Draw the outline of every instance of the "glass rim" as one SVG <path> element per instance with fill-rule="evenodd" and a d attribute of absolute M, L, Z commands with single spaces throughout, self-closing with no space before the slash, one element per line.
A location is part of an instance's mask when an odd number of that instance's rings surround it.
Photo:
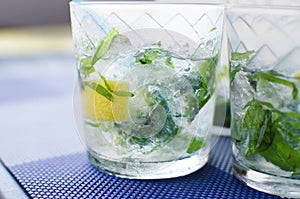
<path fill-rule="evenodd" d="M 195 0 L 179 1 L 173 0 L 139 0 L 103 0 L 105 1 L 97 0 L 72 0 L 68 3 L 70 4 L 79 5 L 89 5 L 93 4 L 98 5 L 135 5 L 139 6 L 146 5 L 181 5 L 179 6 L 186 5 L 201 5 L 206 6 L 204 5 L 211 6 L 220 6 L 224 7 L 224 1 L 220 0 L 210 0 L 212 1 L 207 0 L 203 1 Z"/>
<path fill-rule="evenodd" d="M 226 7 L 229 8 L 259 8 L 278 9 L 291 9 L 296 10 L 300 9 L 300 0 L 295 0 L 286 2 L 285 0 L 272 0 L 256 1 L 242 0 L 227 0 Z"/>

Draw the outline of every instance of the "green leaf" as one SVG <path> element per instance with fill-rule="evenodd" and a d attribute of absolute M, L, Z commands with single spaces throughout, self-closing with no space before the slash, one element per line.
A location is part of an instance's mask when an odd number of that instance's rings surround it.
<path fill-rule="evenodd" d="M 107 53 L 111 46 L 113 39 L 119 34 L 117 30 L 113 28 L 105 37 L 103 40 L 101 40 L 96 50 L 94 55 L 91 57 L 83 57 L 80 61 L 80 70 L 82 74 L 87 75 L 91 74 L 91 73 L 95 72 L 94 64 L 100 59 Z"/>
<path fill-rule="evenodd" d="M 276 131 L 280 132 L 292 145 L 296 145 L 298 144 L 300 148 L 300 118 L 297 118 L 291 117 L 287 114 L 280 112 L 278 113 L 274 113 L 275 117 L 276 115 L 277 120 L 274 122 L 273 127 L 274 129 L 276 126 Z"/>
<path fill-rule="evenodd" d="M 246 156 L 254 155 L 258 154 L 265 158 L 265 160 L 279 167 L 283 170 L 292 172 L 296 175 L 299 175 L 300 161 L 300 116 L 298 113 L 286 112 L 282 112 L 274 108 L 271 103 L 254 99 L 248 102 L 244 108 L 248 108 L 243 119 L 242 125 L 241 134 L 245 135 L 241 141 L 247 143 L 241 143 L 242 145 L 247 144 Z"/>
<path fill-rule="evenodd" d="M 246 112 L 242 123 L 242 127 L 241 131 L 245 133 L 248 137 L 248 141 L 247 146 L 248 144 L 246 155 L 252 155 L 264 150 L 268 148 L 271 144 L 273 139 L 273 135 L 270 131 L 270 127 L 272 119 L 272 112 L 263 108 L 263 105 L 260 104 L 256 101 L 252 101 L 252 103 L 248 104 L 248 108 Z"/>
<path fill-rule="evenodd" d="M 300 178 L 300 168 L 295 168 L 293 172 L 292 171 L 292 176 L 295 178 Z"/>
<path fill-rule="evenodd" d="M 238 65 L 238 66 L 234 68 L 234 69 L 230 71 L 230 83 L 232 83 L 235 78 L 235 75 L 239 72 L 241 71 L 242 67 L 242 65 Z"/>
<path fill-rule="evenodd" d="M 236 52 L 232 52 L 231 55 L 231 61 L 245 61 L 245 65 L 247 65 L 249 61 L 249 56 L 255 53 L 255 51 L 251 50 L 253 51 L 247 51 L 242 53 Z"/>
<path fill-rule="evenodd" d="M 211 95 L 209 94 L 203 98 L 202 99 L 201 101 L 200 99 L 198 106 L 199 104 L 199 109 L 200 109 L 208 102 L 211 97 Z"/>
<path fill-rule="evenodd" d="M 100 41 L 99 45 L 98 45 L 95 53 L 93 57 L 92 56 L 91 64 L 93 65 L 107 53 L 110 48 L 112 43 L 115 38 L 119 33 L 114 27 L 105 37 L 104 39 Z"/>
<path fill-rule="evenodd" d="M 295 173 L 299 172 L 300 166 L 300 150 L 292 146 L 290 142 L 286 139 L 284 132 L 282 133 L 278 132 L 278 127 L 275 125 L 272 129 L 275 133 L 275 135 L 272 144 L 267 150 L 260 152 L 260 155 L 264 157 L 268 162 L 270 162 L 279 167 L 283 170 L 288 171 Z"/>
<path fill-rule="evenodd" d="M 113 91 L 107 81 L 105 77 L 98 72 L 98 73 L 100 77 L 104 83 L 107 90 L 111 92 L 113 92 Z"/>
<path fill-rule="evenodd" d="M 210 66 L 211 68 L 209 60 L 205 61 L 207 62 L 204 62 L 199 72 L 201 76 L 201 88 L 199 89 L 198 96 L 198 101 L 199 109 L 201 109 L 207 102 L 210 99 L 211 95 L 209 94 L 207 82 L 207 76 L 206 74 L 208 70 L 209 72 Z"/>
<path fill-rule="evenodd" d="M 91 73 L 95 72 L 95 70 L 91 62 L 91 57 L 85 57 L 81 59 L 80 62 L 80 69 L 81 73 L 85 75 L 89 75 Z"/>
<path fill-rule="evenodd" d="M 118 91 L 114 90 L 113 93 L 113 94 L 117 96 L 132 97 L 134 96 L 134 94 L 130 92 L 126 91 Z"/>
<path fill-rule="evenodd" d="M 138 63 L 145 64 L 151 64 L 157 57 L 157 55 L 159 51 L 160 50 L 156 49 L 148 48 L 150 49 L 145 49 L 145 51 L 139 55 L 138 56 L 136 59 L 137 64 Z"/>
<path fill-rule="evenodd" d="M 98 128 L 102 126 L 102 124 L 100 123 L 92 123 L 94 122 L 85 121 L 85 124 L 90 126 L 93 127 Z"/>
<path fill-rule="evenodd" d="M 208 32 L 213 32 L 218 29 L 215 27 L 214 27 Z"/>
<path fill-rule="evenodd" d="M 257 72 L 253 74 L 253 78 L 258 79 L 258 78 L 262 78 L 271 82 L 284 85 L 289 87 L 292 88 L 292 96 L 294 100 L 297 100 L 298 98 L 298 92 L 299 94 L 297 87 L 294 83 L 284 79 L 277 76 L 274 76 L 274 73 L 262 72 Z"/>
<path fill-rule="evenodd" d="M 206 73 L 209 66 L 210 65 L 206 66 L 208 65 L 203 65 L 203 67 L 201 67 L 200 72 L 199 70 L 201 77 L 202 83 L 202 87 L 200 91 L 200 96 L 204 98 L 204 96 L 208 93 L 207 78 Z"/>
<path fill-rule="evenodd" d="M 81 59 L 80 62 L 81 67 L 85 68 L 89 68 L 93 66 L 91 62 L 91 57 L 85 57 Z"/>
<path fill-rule="evenodd" d="M 166 65 L 173 69 L 175 68 L 172 61 L 172 58 L 170 54 L 171 53 L 167 53 L 167 56 L 165 62 Z"/>
<path fill-rule="evenodd" d="M 273 105 L 272 104 L 268 102 L 262 101 L 255 99 L 253 99 L 247 103 L 244 107 L 245 108 L 252 106 L 253 108 L 253 106 L 256 107 L 266 107 L 270 109 L 274 109 Z"/>
<path fill-rule="evenodd" d="M 175 68 L 172 61 L 172 56 L 170 52 L 161 48 L 161 42 L 159 41 L 156 45 L 159 47 L 155 47 L 146 49 L 138 54 L 137 53 L 136 59 L 136 63 L 145 64 L 151 64 L 154 60 L 158 58 L 158 57 L 165 58 L 165 64 L 169 67 L 173 69 Z"/>
<path fill-rule="evenodd" d="M 110 101 L 114 100 L 113 99 L 113 96 L 112 95 L 108 90 L 98 83 L 91 82 L 87 81 L 85 81 L 82 83 L 86 86 L 88 86 L 94 90 L 99 94 L 101 95 Z"/>
<path fill-rule="evenodd" d="M 195 152 L 202 148 L 204 144 L 204 140 L 203 138 L 199 138 L 193 137 L 191 141 L 187 150 L 188 151 L 186 152 L 190 154 Z"/>
<path fill-rule="evenodd" d="M 82 69 L 81 67 L 81 73 L 85 75 L 88 75 L 94 72 L 95 72 L 95 71 L 94 67 L 87 68 L 83 67 Z"/>
<path fill-rule="evenodd" d="M 159 41 L 154 45 L 158 45 L 156 46 L 161 47 L 161 41 Z"/>

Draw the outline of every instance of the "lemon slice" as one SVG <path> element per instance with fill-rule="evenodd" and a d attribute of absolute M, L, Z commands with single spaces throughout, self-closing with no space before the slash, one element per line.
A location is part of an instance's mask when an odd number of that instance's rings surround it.
<path fill-rule="evenodd" d="M 295 72 L 294 76 L 297 78 L 300 79 L 300 70 L 296 72 Z M 300 81 L 300 80 L 299 80 L 299 81 Z"/>
<path fill-rule="evenodd" d="M 128 120 L 128 96 L 119 96 L 113 95 L 113 100 L 111 101 L 106 98 L 98 93 L 93 89 L 88 86 L 85 86 L 81 93 L 82 102 L 83 110 L 84 117 L 91 120 L 100 121 L 124 121 Z M 112 90 L 121 91 L 128 91 L 128 83 L 126 82 L 110 80 L 106 80 L 108 84 Z M 91 82 L 97 83 L 104 87 L 105 87 L 104 81 L 94 80 Z"/>

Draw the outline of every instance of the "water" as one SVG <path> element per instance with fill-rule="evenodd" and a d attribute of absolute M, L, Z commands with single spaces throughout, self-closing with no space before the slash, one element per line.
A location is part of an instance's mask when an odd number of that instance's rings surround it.
<path fill-rule="evenodd" d="M 207 143 L 209 139 L 208 131 L 212 123 L 213 115 L 208 113 L 212 113 L 214 108 L 214 65 L 210 59 L 204 60 L 194 60 L 183 58 L 168 51 L 163 50 L 157 45 L 145 47 L 141 49 L 131 49 L 127 42 L 124 46 L 121 42 L 122 47 L 126 46 L 128 50 L 122 53 L 109 52 L 107 57 L 111 57 L 97 63 L 98 69 L 105 61 L 110 65 L 106 65 L 105 70 L 99 70 L 106 79 L 112 81 L 128 83 L 128 90 L 134 95 L 128 98 L 128 117 L 126 121 L 103 121 L 87 119 L 88 123 L 98 124 L 96 128 L 88 124 L 86 126 L 87 145 L 90 150 L 103 156 L 119 160 L 135 159 L 133 161 L 159 162 L 190 157 L 192 154 L 188 153 L 187 151 L 193 139 L 200 139 Z M 145 64 L 137 63 L 137 58 L 150 48 L 152 52 L 157 52 L 156 58 L 150 64 Z M 206 72 L 205 80 L 208 88 L 203 88 L 203 78 L 199 71 L 204 67 L 210 67 Z M 203 97 L 207 97 L 210 93 L 212 95 L 202 108 L 199 105 Z M 113 114 L 118 114 L 118 104 L 111 103 Z M 206 144 L 194 152 L 206 151 L 208 153 Z M 167 55 L 172 61 L 172 66 L 166 64 L 166 59 Z M 116 46 L 120 45 L 118 38 L 117 43 L 113 43 L 111 49 L 118 49 Z"/>

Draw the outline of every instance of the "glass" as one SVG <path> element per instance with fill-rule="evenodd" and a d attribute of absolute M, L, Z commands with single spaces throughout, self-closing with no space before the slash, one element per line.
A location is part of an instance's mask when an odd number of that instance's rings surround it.
<path fill-rule="evenodd" d="M 300 82 L 300 6 L 290 6 L 282 4 L 277 0 L 274 4 L 270 3 L 252 4 L 232 4 L 227 7 L 227 30 L 230 66 L 231 112 L 231 131 L 233 143 L 233 160 L 234 176 L 245 182 L 250 186 L 262 191 L 285 197 L 300 197 L 300 102 L 299 98 Z"/>
<path fill-rule="evenodd" d="M 84 126 L 80 131 L 88 151 L 89 158 L 91 163 L 102 170 L 122 177 L 144 179 L 169 178 L 188 174 L 201 168 L 207 162 L 210 145 L 210 136 L 208 132 L 212 125 L 215 96 L 215 73 L 220 53 L 224 6 L 193 3 L 188 4 L 184 3 L 114 2 L 87 2 L 70 2 L 72 28 L 81 94 L 81 101 Z"/>

